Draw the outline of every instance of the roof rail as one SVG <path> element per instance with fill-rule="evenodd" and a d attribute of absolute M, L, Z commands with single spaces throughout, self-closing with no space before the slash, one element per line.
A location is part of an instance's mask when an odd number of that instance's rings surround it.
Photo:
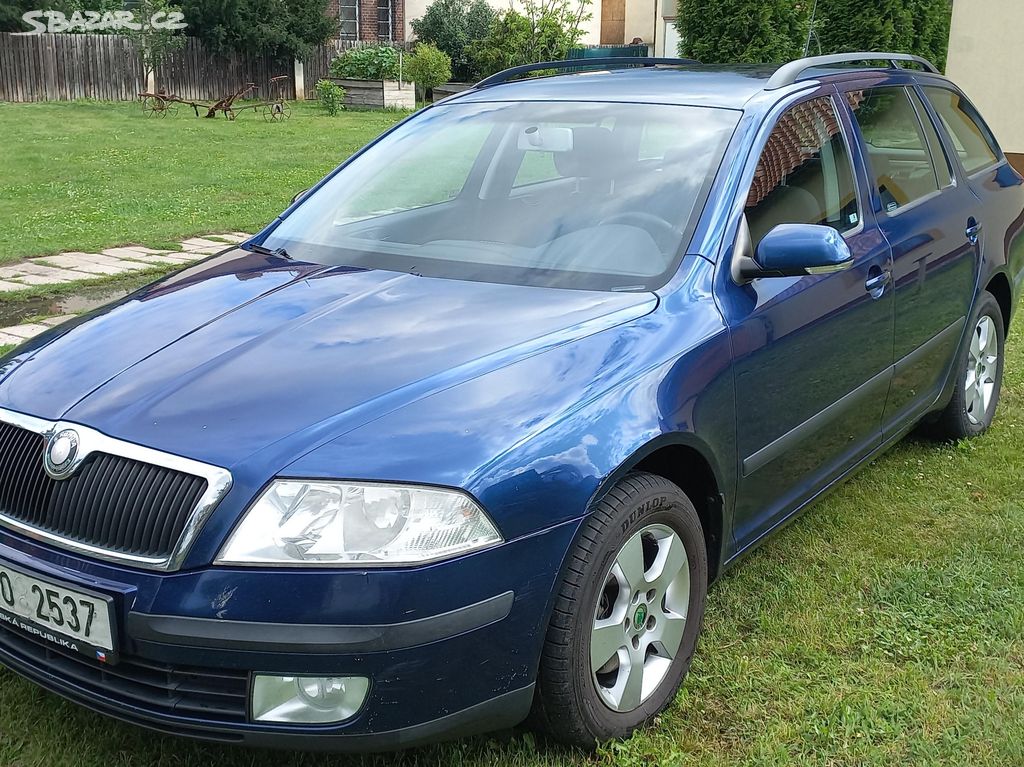
<path fill-rule="evenodd" d="M 678 66 L 700 64 L 698 60 L 678 58 L 624 57 L 603 57 L 597 58 L 541 62 L 513 67 L 494 74 L 478 82 L 474 87 L 483 88 L 507 82 L 521 75 L 533 72 L 554 69 L 580 69 L 596 66 L 608 68 L 616 67 L 621 68 L 640 66 L 646 67 L 663 66 Z"/>
<path fill-rule="evenodd" d="M 899 62 L 912 62 L 920 64 L 930 73 L 941 74 L 937 67 L 925 58 L 909 54 L 886 52 L 850 52 L 802 58 L 783 65 L 772 75 L 765 87 L 768 91 L 794 84 L 805 71 L 815 67 L 849 63 L 876 61 L 887 61 L 890 68 L 897 69 L 902 68 Z"/>

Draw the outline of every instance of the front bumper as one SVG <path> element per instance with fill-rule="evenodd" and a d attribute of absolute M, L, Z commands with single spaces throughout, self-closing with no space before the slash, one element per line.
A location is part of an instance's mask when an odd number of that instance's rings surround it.
<path fill-rule="evenodd" d="M 527 716 L 554 585 L 578 524 L 572 523 L 452 561 L 403 571 L 324 572 L 216 568 L 172 575 L 139 572 L 76 558 L 0 531 L 0 558 L 74 586 L 114 595 L 121 655 L 115 667 L 61 649 L 0 625 L 0 663 L 38 684 L 90 709 L 162 732 L 224 742 L 314 750 L 365 751 L 388 750 L 513 726 Z M 347 722 L 329 725 L 276 725 L 252 722 L 248 705 L 255 673 L 307 675 L 358 675 L 370 678 L 370 690 L 363 708 Z"/>

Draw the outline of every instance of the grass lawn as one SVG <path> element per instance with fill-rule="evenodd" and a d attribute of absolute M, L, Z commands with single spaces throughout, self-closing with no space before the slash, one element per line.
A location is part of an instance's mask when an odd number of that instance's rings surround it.
<path fill-rule="evenodd" d="M 1024 342 L 1012 335 L 1002 401 L 994 428 L 982 439 L 949 446 L 906 440 L 747 559 L 711 591 L 704 634 L 687 685 L 657 727 L 591 756 L 550 745 L 521 732 L 460 742 L 393 756 L 364 758 L 253 752 L 162 737 L 94 715 L 0 670 L 0 764 L 5 766 L 130 767 L 348 765 L 575 767 L 585 765 L 994 765 L 1024 765 L 1024 513 L 1020 483 L 1024 472 Z"/>
<path fill-rule="evenodd" d="M 57 104 L 0 104 L 0 135 L 4 136 L 0 167 L 0 263 L 25 257 L 71 250 L 92 250 L 129 243 L 160 245 L 185 236 L 218 231 L 257 231 L 282 210 L 296 192 L 309 187 L 345 158 L 406 115 L 399 112 L 345 112 L 332 119 L 310 104 L 296 104 L 289 122 L 267 124 L 259 114 L 243 113 L 233 123 L 223 119 L 198 119 L 183 107 L 175 117 L 145 118 L 138 104 L 82 102 Z"/>

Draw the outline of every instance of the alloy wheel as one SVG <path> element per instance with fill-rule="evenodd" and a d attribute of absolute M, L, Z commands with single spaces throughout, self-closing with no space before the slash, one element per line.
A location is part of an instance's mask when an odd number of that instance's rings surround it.
<path fill-rule="evenodd" d="M 967 370 L 964 385 L 967 417 L 973 425 L 983 423 L 993 399 L 998 371 L 998 335 L 992 317 L 983 314 L 979 319 L 972 336 L 968 356 Z"/>
<path fill-rule="evenodd" d="M 688 615 L 690 588 L 689 562 L 685 547 L 677 533 L 665 525 L 656 524 L 645 527 L 629 538 L 619 551 L 605 578 L 598 602 L 590 638 L 590 651 L 593 682 L 605 705 L 619 713 L 635 710 L 654 693 L 666 677 L 681 647 Z"/>

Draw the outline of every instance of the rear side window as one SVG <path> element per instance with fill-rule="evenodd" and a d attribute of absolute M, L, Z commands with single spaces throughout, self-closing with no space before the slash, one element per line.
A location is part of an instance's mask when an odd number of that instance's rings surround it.
<path fill-rule="evenodd" d="M 933 87 L 924 87 L 924 91 L 951 138 L 957 154 L 966 173 L 971 174 L 991 165 L 998 160 L 1000 153 L 994 138 L 985 126 L 977 112 L 971 104 L 958 94 L 945 88 Z"/>
<path fill-rule="evenodd" d="M 935 126 L 922 100 L 916 91 L 910 90 L 910 96 L 917 111 L 925 133 L 939 185 L 944 188 L 952 184 L 954 179 L 949 159 L 943 147 Z"/>
<path fill-rule="evenodd" d="M 849 154 L 832 99 L 818 98 L 794 106 L 781 117 L 773 130 L 759 159 L 754 179 L 748 194 L 745 210 L 754 248 L 763 236 L 779 223 L 800 223 L 827 225 L 843 232 L 856 228 L 860 220 L 855 183 Z"/>
<path fill-rule="evenodd" d="M 864 139 L 876 186 L 885 211 L 893 212 L 938 191 L 939 184 L 928 143 L 922 124 L 906 89 L 902 87 L 886 87 L 849 92 L 848 99 Z"/>

